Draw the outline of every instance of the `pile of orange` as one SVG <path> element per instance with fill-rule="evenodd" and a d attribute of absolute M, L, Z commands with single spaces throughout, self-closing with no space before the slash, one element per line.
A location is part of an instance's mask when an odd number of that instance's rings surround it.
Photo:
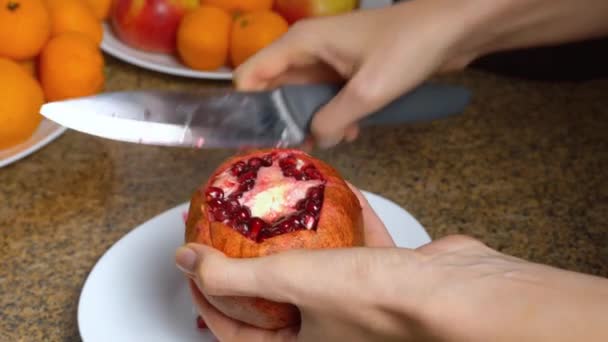
<path fill-rule="evenodd" d="M 184 15 L 177 33 L 177 50 L 182 62 L 193 69 L 202 70 L 215 70 L 223 66 L 237 67 L 258 51 L 270 44 L 286 32 L 288 28 L 287 21 L 277 13 L 272 11 L 273 5 L 273 0 L 201 0 L 199 7 Z"/>
<path fill-rule="evenodd" d="M 95 94 L 103 89 L 104 79 L 104 60 L 99 48 L 103 33 L 101 21 L 107 17 L 112 0 L 0 0 L 0 149 L 11 147 L 29 138 L 36 129 L 41 120 L 39 110 L 44 101 L 53 101 Z"/>
<path fill-rule="evenodd" d="M 201 0 L 201 6 L 185 15 L 182 19 L 177 35 L 177 50 L 184 64 L 194 69 L 201 70 L 215 70 L 226 65 L 237 67 L 254 54 L 277 39 L 288 30 L 288 22 L 277 13 L 272 11 L 273 0 Z"/>

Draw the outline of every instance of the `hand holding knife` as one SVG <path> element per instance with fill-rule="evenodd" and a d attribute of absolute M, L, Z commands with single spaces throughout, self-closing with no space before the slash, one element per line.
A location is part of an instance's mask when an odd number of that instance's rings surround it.
<path fill-rule="evenodd" d="M 340 86 L 327 84 L 311 85 L 286 85 L 269 91 L 247 92 L 220 89 L 204 92 L 148 91 L 133 91 L 106 93 L 94 96 L 47 103 L 41 108 L 41 114 L 49 119 L 74 130 L 105 138 L 135 143 L 202 148 L 224 148 L 294 146 L 303 143 L 309 132 L 309 124 L 317 110 L 333 98 L 340 90 Z M 391 125 L 437 119 L 461 112 L 470 101 L 470 92 L 463 87 L 434 84 L 424 84 L 408 93 L 403 95 L 362 121 L 361 125 Z"/>

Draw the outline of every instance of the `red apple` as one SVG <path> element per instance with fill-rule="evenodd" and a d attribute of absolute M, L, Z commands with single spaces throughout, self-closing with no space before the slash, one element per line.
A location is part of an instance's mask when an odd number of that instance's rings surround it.
<path fill-rule="evenodd" d="M 182 17 L 186 12 L 199 6 L 199 0 L 114 0 L 114 4 L 111 15 L 111 21 L 114 31 L 120 40 L 132 47 L 142 50 L 159 53 L 174 53 L 176 49 L 176 33 Z"/>
<path fill-rule="evenodd" d="M 358 0 L 275 0 L 275 10 L 278 12 L 291 24 L 301 19 L 311 17 L 334 15 L 351 11 L 358 6 Z"/>

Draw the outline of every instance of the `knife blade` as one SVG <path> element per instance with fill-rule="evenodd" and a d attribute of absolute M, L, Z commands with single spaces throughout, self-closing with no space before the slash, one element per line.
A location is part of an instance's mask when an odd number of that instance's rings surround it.
<path fill-rule="evenodd" d="M 109 139 L 142 144 L 194 147 L 201 148 L 224 148 L 290 146 L 301 144 L 309 131 L 309 125 L 315 112 L 334 97 L 341 90 L 338 85 L 320 84 L 316 85 L 287 85 L 270 91 L 242 92 L 225 89 L 201 92 L 186 92 L 153 90 L 143 91 L 111 92 L 93 96 L 48 103 L 42 106 L 41 114 L 47 118 L 69 128 L 85 133 Z M 437 119 L 461 112 L 470 101 L 470 92 L 464 87 L 433 84 L 424 84 L 404 95 L 362 121 L 363 125 L 388 125 Z"/>

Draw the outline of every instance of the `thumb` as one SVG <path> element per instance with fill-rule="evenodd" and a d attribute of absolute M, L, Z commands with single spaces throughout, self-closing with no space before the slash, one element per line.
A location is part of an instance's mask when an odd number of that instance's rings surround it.
<path fill-rule="evenodd" d="M 279 291 L 274 291 L 274 285 L 262 280 L 275 277 L 269 273 L 275 268 L 271 265 L 265 266 L 266 258 L 229 258 L 219 251 L 211 247 L 199 244 L 189 244 L 178 249 L 175 257 L 177 265 L 182 271 L 195 280 L 201 291 L 207 295 L 220 296 L 236 296 L 259 297 L 281 302 L 288 301 Z"/>
<path fill-rule="evenodd" d="M 311 123 L 311 132 L 317 145 L 322 148 L 327 148 L 335 146 L 343 140 L 352 141 L 357 137 L 359 132 L 358 125 L 358 121 L 382 107 L 392 99 L 385 90 L 385 85 L 382 78 L 376 80 L 366 79 L 369 72 L 366 71 L 371 67 L 366 66 L 357 72 L 353 77 L 333 99 L 320 109 L 314 117 Z"/>

